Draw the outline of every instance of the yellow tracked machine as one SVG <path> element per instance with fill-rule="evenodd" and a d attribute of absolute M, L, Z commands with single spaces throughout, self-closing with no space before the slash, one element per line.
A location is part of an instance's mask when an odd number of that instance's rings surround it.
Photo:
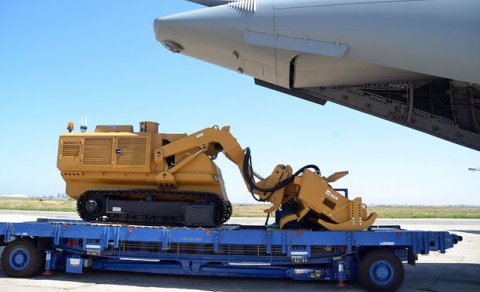
<path fill-rule="evenodd" d="M 134 224 L 196 226 L 210 227 L 224 224 L 232 215 L 232 208 L 226 193 L 220 169 L 215 165 L 214 160 L 220 152 L 237 165 L 248 189 L 256 200 L 271 203 L 271 207 L 266 212 L 280 211 L 279 226 L 284 229 L 297 223 L 304 227 L 333 230 L 362 230 L 371 226 L 376 218 L 375 212 L 367 216 L 366 206 L 360 198 L 350 200 L 329 185 L 349 173 L 338 172 L 326 177 L 322 176 L 318 167 L 314 165 L 307 165 L 294 173 L 290 165 L 277 165 L 268 178 L 262 178 L 253 171 L 249 147 L 243 150 L 228 128 L 207 128 L 192 134 L 168 134 L 158 133 L 158 122 L 141 122 L 139 132 L 134 132 L 132 126 L 97 126 L 94 133 L 66 133 L 60 136 L 57 165 L 66 183 L 66 193 L 77 201 L 77 209 L 81 218 L 87 221 L 102 221 Z"/>

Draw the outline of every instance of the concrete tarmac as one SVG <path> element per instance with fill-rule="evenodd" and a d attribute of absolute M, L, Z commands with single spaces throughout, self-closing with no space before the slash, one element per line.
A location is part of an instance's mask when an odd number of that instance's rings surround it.
<path fill-rule="evenodd" d="M 342 289 L 337 288 L 334 282 L 297 282 L 292 280 L 252 279 L 213 277 L 181 276 L 159 275 L 135 273 L 90 271 L 81 275 L 56 272 L 50 277 L 38 276 L 27 279 L 16 279 L 6 277 L 4 273 L 0 270 L 0 291 L 73 291 L 85 292 L 100 291 L 151 291 L 155 290 L 168 291 L 178 291 L 182 290 L 195 291 L 289 291 L 293 290 L 312 291 L 324 290 L 329 291 L 363 291 L 357 282 L 348 282 L 346 288 Z M 426 256 L 420 256 L 416 266 L 405 265 L 405 279 L 399 291 L 480 291 L 480 220 L 448 219 L 378 219 L 376 224 L 383 225 L 401 225 L 403 229 L 416 230 L 428 230 L 449 231 L 462 236 L 464 240 L 444 254 L 432 253 Z M 0 222 L 15 222 L 34 221 L 39 218 L 78 219 L 76 213 L 61 212 L 10 211 L 0 211 Z M 233 218 L 227 223 L 234 224 L 255 225 L 264 224 L 265 220 L 261 218 Z"/>

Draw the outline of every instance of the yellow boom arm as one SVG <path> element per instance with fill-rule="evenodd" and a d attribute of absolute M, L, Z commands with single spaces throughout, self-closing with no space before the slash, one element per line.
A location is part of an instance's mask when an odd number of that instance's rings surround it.
<path fill-rule="evenodd" d="M 155 180 L 157 184 L 167 186 L 175 183 L 175 173 L 194 160 L 201 153 L 207 154 L 211 159 L 215 159 L 219 152 L 223 152 L 227 158 L 238 166 L 249 191 L 260 201 L 268 201 L 274 205 L 264 212 L 273 212 L 288 203 L 296 203 L 298 207 L 298 212 L 286 215 L 279 219 L 281 228 L 291 221 L 299 221 L 306 218 L 313 222 L 330 230 L 362 230 L 371 226 L 377 217 L 375 212 L 367 216 L 366 205 L 362 203 L 361 198 L 356 198 L 352 201 L 348 199 L 330 186 L 328 182 L 334 182 L 349 173 L 347 172 L 337 172 L 326 178 L 322 177 L 318 168 L 312 165 L 304 167 L 294 174 L 290 165 L 277 165 L 269 176 L 257 182 L 254 177 L 256 176 L 251 166 L 250 150 L 247 148 L 245 152 L 231 134 L 228 127 L 220 128 L 216 127 L 207 128 L 161 147 L 155 151 L 155 163 L 161 169 L 166 169 L 156 176 Z M 187 157 L 172 167 L 165 165 L 165 158 L 183 152 L 192 153 Z"/>

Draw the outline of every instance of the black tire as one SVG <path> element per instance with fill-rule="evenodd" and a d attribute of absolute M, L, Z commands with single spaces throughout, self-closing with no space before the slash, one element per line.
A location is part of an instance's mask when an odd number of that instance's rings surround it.
<path fill-rule="evenodd" d="M 1 260 L 1 266 L 4 272 L 7 276 L 20 278 L 25 277 L 31 277 L 43 271 L 45 260 L 45 252 L 37 250 L 37 249 L 31 240 L 20 238 L 9 243 L 4 249 Z"/>
<path fill-rule="evenodd" d="M 361 260 L 358 271 L 358 279 L 364 288 L 370 291 L 380 291 L 384 292 L 389 291 L 394 291 L 398 289 L 402 283 L 404 278 L 404 268 L 402 262 L 391 252 L 387 250 L 378 250 L 370 252 L 365 256 Z"/>

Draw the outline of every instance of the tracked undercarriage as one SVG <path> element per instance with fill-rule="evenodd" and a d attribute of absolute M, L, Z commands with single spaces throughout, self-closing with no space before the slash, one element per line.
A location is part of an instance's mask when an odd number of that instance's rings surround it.
<path fill-rule="evenodd" d="M 77 202 L 77 210 L 79 215 L 83 220 L 91 222 L 111 222 L 148 225 L 158 225 L 204 227 L 214 227 L 225 223 L 230 217 L 232 213 L 232 208 L 230 202 L 221 199 L 214 193 L 171 190 L 137 189 L 131 189 L 127 190 L 91 190 L 84 193 Z"/>

